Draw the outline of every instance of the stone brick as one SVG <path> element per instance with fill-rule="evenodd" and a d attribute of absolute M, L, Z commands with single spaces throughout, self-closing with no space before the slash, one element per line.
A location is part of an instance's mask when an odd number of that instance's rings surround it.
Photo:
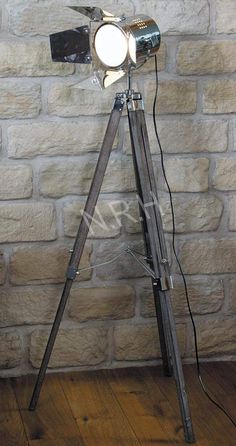
<path fill-rule="evenodd" d="M 229 197 L 229 230 L 231 231 L 235 231 L 236 229 L 236 195 Z"/>
<path fill-rule="evenodd" d="M 73 11 L 66 7 L 76 3 L 69 0 L 57 1 L 59 0 L 51 0 L 40 2 L 34 0 L 29 2 L 28 0 L 8 0 L 9 23 L 11 32 L 20 36 L 25 35 L 29 35 L 33 36 L 38 35 L 43 35 L 47 36 L 52 33 L 74 28 L 84 25 L 87 22 L 84 16 Z M 108 11 L 119 15 L 124 12 L 133 16 L 134 10 L 132 3 L 128 4 L 123 0 L 119 0 L 119 2 L 112 0 L 106 0 L 106 8 Z M 97 6 L 101 7 L 101 2 L 97 0 L 90 1 L 88 0 L 86 4 L 88 6 Z"/>
<path fill-rule="evenodd" d="M 58 197 L 70 194 L 84 194 L 88 193 L 91 182 L 94 172 L 96 163 L 95 160 L 87 160 L 81 159 L 80 163 L 70 162 L 64 163 L 56 162 L 44 165 L 41 170 L 40 175 L 40 189 L 42 196 Z"/>
<path fill-rule="evenodd" d="M 97 288 L 73 288 L 71 294 L 69 305 L 69 316 L 74 319 L 80 322 L 91 320 L 120 319 L 126 319 L 134 316 L 135 308 L 135 294 L 133 288 L 129 286 L 121 285 L 122 286 L 117 286 Z"/>
<path fill-rule="evenodd" d="M 6 267 L 5 262 L 4 255 L 2 251 L 0 251 L 0 285 L 4 283 L 5 279 L 6 271 Z"/>
<path fill-rule="evenodd" d="M 208 158 L 170 158 L 165 160 L 165 166 L 167 178 L 172 192 L 204 192 L 208 190 L 209 177 L 209 168 L 210 164 Z"/>
<path fill-rule="evenodd" d="M 214 196 L 187 196 L 174 196 L 173 200 L 175 215 L 176 230 L 178 233 L 182 233 L 210 231 L 214 231 L 218 229 L 223 211 L 223 204 L 220 199 Z M 169 200 L 161 201 L 161 207 L 163 214 L 164 227 L 167 232 L 172 232 L 172 217 Z"/>
<path fill-rule="evenodd" d="M 201 197 L 203 196 L 190 196 L 173 196 L 173 201 L 175 213 L 175 218 L 176 232 L 181 233 L 195 232 L 216 230 L 218 228 L 223 210 L 223 204 L 217 197 L 213 196 Z M 127 232 L 130 233 L 136 233 L 141 231 L 141 226 L 139 216 L 139 210 L 137 201 L 129 201 L 127 204 L 127 212 L 123 219 L 123 223 Z M 172 217 L 169 199 L 168 197 L 160 197 L 159 203 L 164 226 L 164 229 L 169 232 L 172 232 Z M 146 211 L 148 215 L 148 207 Z"/>
<path fill-rule="evenodd" d="M 216 29 L 218 33 L 227 34 L 235 33 L 236 31 L 236 5 L 234 0 L 216 0 Z"/>
<path fill-rule="evenodd" d="M 158 128 L 163 146 L 164 153 L 190 153 L 213 152 L 223 152 L 227 150 L 228 144 L 228 125 L 227 121 L 199 120 L 189 120 L 158 121 Z M 149 132 L 151 145 L 156 148 L 154 153 L 159 153 L 152 125 L 152 131 Z"/>
<path fill-rule="evenodd" d="M 8 155 L 12 158 L 31 158 L 40 155 L 46 155 L 50 156 L 57 155 L 76 155 L 100 149 L 103 139 L 107 123 L 107 119 L 95 119 L 97 120 L 83 118 L 76 122 L 43 122 L 24 125 L 14 125 L 9 127 L 8 132 Z"/>
<path fill-rule="evenodd" d="M 134 326 L 132 325 L 117 326 L 114 331 L 115 353 L 115 359 L 119 361 L 125 361 L 152 360 L 161 356 L 159 343 L 159 339 L 157 325 L 150 324 L 146 325 L 138 324 Z M 186 349 L 185 345 L 186 341 L 185 332 L 185 325 L 182 324 L 177 326 L 178 336 L 182 353 L 184 354 Z"/>
<path fill-rule="evenodd" d="M 190 153 L 213 152 L 223 152 L 227 150 L 228 144 L 228 125 L 227 121 L 199 120 L 182 120 L 158 120 L 158 130 L 164 153 Z M 154 155 L 159 153 L 159 148 L 157 144 L 156 136 L 154 131 L 153 120 L 147 117 L 147 123 L 149 135 L 151 151 Z M 127 128 L 125 135 L 124 149 L 125 153 L 131 154 L 130 136 Z"/>
<path fill-rule="evenodd" d="M 234 142 L 234 146 L 233 150 L 236 151 L 236 120 L 233 125 L 234 126 L 233 129 L 233 134 Z"/>
<path fill-rule="evenodd" d="M 122 219 L 122 223 L 125 228 L 126 232 L 130 234 L 140 233 L 142 230 L 138 201 L 127 201 L 127 211 L 125 215 L 124 215 Z M 147 211 L 148 214 L 148 208 L 146 211 Z"/>
<path fill-rule="evenodd" d="M 27 248 L 16 248 L 13 252 L 10 263 L 10 279 L 11 283 L 19 285 L 27 284 L 48 283 L 62 283 L 65 279 L 65 273 L 70 256 L 69 249 L 65 247 L 34 246 Z M 86 268 L 90 266 L 89 259 L 90 261 L 91 248 L 87 246 L 84 251 L 80 265 L 80 268 Z M 86 280 L 91 278 L 91 270 L 89 270 L 84 272 L 79 276 L 81 280 Z"/>
<path fill-rule="evenodd" d="M 213 176 L 213 184 L 214 188 L 219 190 L 228 191 L 236 190 L 236 179 L 235 175 L 236 163 L 236 159 L 224 158 L 216 160 L 216 167 Z"/>
<path fill-rule="evenodd" d="M 211 274 L 236 273 L 236 239 L 207 239 L 201 240 L 197 240 L 192 240 L 184 242 L 180 253 L 180 259 L 183 269 L 186 274 Z"/>
<path fill-rule="evenodd" d="M 158 96 L 157 111 L 158 114 L 195 113 L 197 104 L 196 82 L 190 81 L 174 81 L 161 81 L 159 84 Z M 147 113 L 152 114 L 153 110 L 153 100 L 155 93 L 156 85 L 156 81 L 149 81 L 145 83 L 144 91 L 145 107 Z"/>
<path fill-rule="evenodd" d="M 219 80 L 214 80 L 210 81 L 206 84 L 204 88 L 203 103 L 203 112 L 209 114 L 232 113 L 236 112 L 236 80 L 224 79 Z"/>
<path fill-rule="evenodd" d="M 79 163 L 73 162 L 62 163 L 56 162 L 44 166 L 41 171 L 41 194 L 45 196 L 58 197 L 70 194 L 88 194 L 89 189 L 94 172 L 96 163 L 94 159 L 82 159 Z M 114 159 L 109 161 L 108 168 L 103 181 L 102 192 L 118 192 L 133 191 L 135 188 L 135 182 L 132 162 L 130 161 L 119 159 Z"/>
<path fill-rule="evenodd" d="M 112 260 L 116 259 L 114 262 L 107 264 L 103 268 L 102 266 L 96 269 L 96 277 L 103 281 L 120 279 L 127 278 L 142 277 L 148 274 L 142 266 L 138 264 L 138 262 L 129 255 L 125 251 L 128 245 L 135 251 L 144 252 L 143 243 L 139 241 L 131 241 L 121 242 L 117 241 L 105 241 L 99 245 L 96 254 L 94 264 L 98 264 Z"/>
<path fill-rule="evenodd" d="M 74 73 L 74 64 L 57 63 L 53 63 L 51 57 L 50 47 L 48 42 L 14 41 L 0 41 L 0 48 L 1 57 L 0 64 L 0 77 L 21 76 L 47 76 L 58 75 L 62 76 Z"/>
<path fill-rule="evenodd" d="M 198 321 L 197 325 L 198 339 L 199 354 L 203 357 L 203 356 L 208 358 L 212 356 L 227 355 L 236 353 L 236 322 L 234 318 L 226 317 L 225 316 L 222 318 L 217 318 Z M 194 351 L 192 348 L 192 353 L 194 356 Z"/>
<path fill-rule="evenodd" d="M 204 34 L 208 32 L 209 22 L 209 5 L 207 0 L 198 0 L 200 1 L 190 0 L 187 1 L 183 0 L 145 0 L 142 4 L 142 12 L 147 14 L 156 19 L 156 20 L 160 27 L 162 34 Z"/>
<path fill-rule="evenodd" d="M 17 287 L 1 288 L 0 311 L 0 327 L 8 327 L 16 325 L 28 325 L 46 323 L 44 324 L 51 323 L 54 319 L 61 290 L 55 287 L 44 287 Z"/>
<path fill-rule="evenodd" d="M 58 334 L 52 355 L 49 363 L 49 367 L 87 366 L 93 366 L 101 364 L 106 360 L 107 354 L 107 330 L 103 328 L 95 328 L 85 327 L 87 328 L 65 329 L 61 329 Z M 30 361 L 33 367 L 37 368 L 40 366 L 43 354 L 45 349 L 49 334 L 49 332 L 45 330 L 36 330 L 31 334 L 30 345 Z"/>
<path fill-rule="evenodd" d="M 2 80 L 0 86 L 0 118 L 4 119 L 11 118 L 26 118 L 35 117 L 39 114 L 41 107 L 41 90 L 40 85 L 30 82 L 25 83 L 20 81 L 6 80 Z"/>
<path fill-rule="evenodd" d="M 25 165 L 18 165 L 2 164 L 0 167 L 0 199 L 3 200 L 17 199 L 24 198 L 28 198 L 32 196 L 32 167 Z"/>
<path fill-rule="evenodd" d="M 222 281 L 214 279 L 202 278 L 192 278 L 188 280 L 188 289 L 191 307 L 193 314 L 197 314 L 201 315 L 219 312 L 224 302 L 224 293 Z M 185 316 L 189 315 L 188 309 L 185 296 L 185 292 L 183 284 L 179 279 L 174 279 L 174 288 L 171 293 L 174 314 L 177 316 Z M 154 299 L 151 284 L 149 283 L 139 291 L 141 302 L 141 315 L 148 318 L 155 317 Z"/>
<path fill-rule="evenodd" d="M 115 85 L 106 90 L 101 91 L 83 90 L 79 88 L 77 84 L 67 84 L 60 82 L 53 85 L 49 92 L 48 101 L 48 112 L 52 114 L 64 117 L 73 117 L 83 115 L 89 115 L 110 114 L 113 104 L 113 99 L 118 91 L 123 91 L 125 87 L 116 83 Z M 84 134 L 86 135 L 89 130 L 89 125 L 88 123 Z"/>
<path fill-rule="evenodd" d="M 236 312 L 236 279 L 234 278 L 230 279 L 229 279 L 228 283 L 229 289 L 229 312 L 233 313 L 235 316 Z"/>
<path fill-rule="evenodd" d="M 177 70 L 179 74 L 188 75 L 221 74 L 222 73 L 234 73 L 236 70 L 236 50 L 235 41 L 230 41 L 227 40 L 223 41 L 187 41 L 180 43 L 177 58 Z"/>
<path fill-rule="evenodd" d="M 115 237 L 119 235 L 121 231 L 121 226 L 120 221 L 116 219 L 116 215 L 121 211 L 121 205 L 119 201 L 111 201 L 105 200 L 103 201 L 98 201 L 92 221 L 88 236 L 91 238 L 106 238 Z M 74 237 L 76 235 L 81 219 L 85 204 L 85 202 L 74 202 L 65 205 L 64 210 L 64 231 L 66 236 Z M 85 216 L 87 222 L 90 223 L 91 219 L 89 216 Z"/>
<path fill-rule="evenodd" d="M 102 188 L 102 192 L 130 192 L 136 189 L 134 173 L 133 162 L 128 161 L 126 158 L 122 159 L 112 159 L 109 161 Z"/>
<path fill-rule="evenodd" d="M 29 241 L 52 240 L 56 239 L 56 227 L 54 206 L 49 203 L 36 203 L 14 204 L 10 204 L 0 205 L 0 243 L 23 241 Z"/>
<path fill-rule="evenodd" d="M 16 332 L 10 331 L 12 332 L 2 333 L 0 335 L 0 368 L 5 369 L 9 369 L 17 367 L 20 364 L 22 355 L 22 345 L 20 337 L 18 333 Z"/>

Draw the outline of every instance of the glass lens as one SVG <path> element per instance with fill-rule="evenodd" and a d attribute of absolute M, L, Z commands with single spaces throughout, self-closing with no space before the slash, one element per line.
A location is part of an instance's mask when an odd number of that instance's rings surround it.
<path fill-rule="evenodd" d="M 101 26 L 98 30 L 95 36 L 95 48 L 97 55 L 102 63 L 107 66 L 112 67 L 119 67 L 125 60 L 127 55 L 128 47 L 128 42 L 126 37 L 122 30 L 116 26 L 111 24 L 107 24 Z"/>

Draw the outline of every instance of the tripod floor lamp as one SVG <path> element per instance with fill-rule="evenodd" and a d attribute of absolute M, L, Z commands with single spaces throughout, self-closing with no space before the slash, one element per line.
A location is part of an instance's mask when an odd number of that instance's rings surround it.
<path fill-rule="evenodd" d="M 71 30 L 51 35 L 51 47 L 53 61 L 93 64 L 93 74 L 83 84 L 94 89 L 106 88 L 124 75 L 128 74 L 128 87 L 126 91 L 116 94 L 115 101 L 111 113 L 92 182 L 84 210 L 84 214 L 92 219 L 121 117 L 123 109 L 127 107 L 133 160 L 138 195 L 141 199 L 143 204 L 140 208 L 143 236 L 146 250 L 147 266 L 151 276 L 161 348 L 164 374 L 168 376 L 174 375 L 186 442 L 191 443 L 195 442 L 184 378 L 180 353 L 177 340 L 175 323 L 170 298 L 170 291 L 172 284 L 170 269 L 160 210 L 157 204 L 157 190 L 148 137 L 142 94 L 131 89 L 131 71 L 145 63 L 148 58 L 156 54 L 160 45 L 160 33 L 157 24 L 149 17 L 142 15 L 127 18 L 123 16 L 117 17 L 99 8 L 79 7 L 71 7 L 76 11 L 85 15 L 91 19 L 90 26 L 84 26 Z M 67 270 L 65 284 L 34 389 L 29 409 L 34 410 L 37 404 L 47 368 L 73 282 L 79 272 L 80 261 L 89 230 L 88 219 L 82 217 Z M 149 206 L 149 218 L 144 214 L 145 204 Z"/>

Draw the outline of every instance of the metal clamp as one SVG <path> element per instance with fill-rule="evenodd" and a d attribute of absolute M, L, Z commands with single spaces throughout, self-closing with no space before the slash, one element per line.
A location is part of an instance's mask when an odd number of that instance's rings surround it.
<path fill-rule="evenodd" d="M 127 107 L 129 111 L 145 110 L 144 109 L 144 103 L 142 97 L 143 96 L 139 93 L 132 92 L 131 95 L 128 96 L 127 103 Z"/>
<path fill-rule="evenodd" d="M 166 291 L 172 289 L 173 289 L 173 280 L 171 275 L 169 276 L 165 276 L 160 278 L 160 283 L 161 289 L 162 291 Z"/>
<path fill-rule="evenodd" d="M 78 273 L 78 269 L 72 266 L 69 266 L 66 273 L 66 278 L 71 280 L 75 280 L 76 277 Z"/>
<path fill-rule="evenodd" d="M 122 104 L 124 104 L 126 102 L 128 110 L 131 111 L 144 110 L 144 104 L 141 93 L 137 92 L 136 92 L 133 90 L 126 90 L 125 92 L 119 93 L 116 94 L 116 99 L 121 99 Z"/>

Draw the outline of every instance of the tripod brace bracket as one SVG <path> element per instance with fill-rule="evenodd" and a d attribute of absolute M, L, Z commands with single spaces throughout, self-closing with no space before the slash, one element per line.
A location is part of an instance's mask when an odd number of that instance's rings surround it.
<path fill-rule="evenodd" d="M 133 90 L 126 90 L 126 91 L 121 93 L 117 93 L 116 98 L 120 98 L 123 99 L 124 102 L 126 102 L 128 110 L 131 111 L 144 110 L 144 104 L 143 99 L 141 93 L 138 93 Z"/>
<path fill-rule="evenodd" d="M 78 268 L 77 268 L 73 266 L 69 266 L 66 273 L 66 278 L 72 280 L 74 280 L 78 274 Z"/>

